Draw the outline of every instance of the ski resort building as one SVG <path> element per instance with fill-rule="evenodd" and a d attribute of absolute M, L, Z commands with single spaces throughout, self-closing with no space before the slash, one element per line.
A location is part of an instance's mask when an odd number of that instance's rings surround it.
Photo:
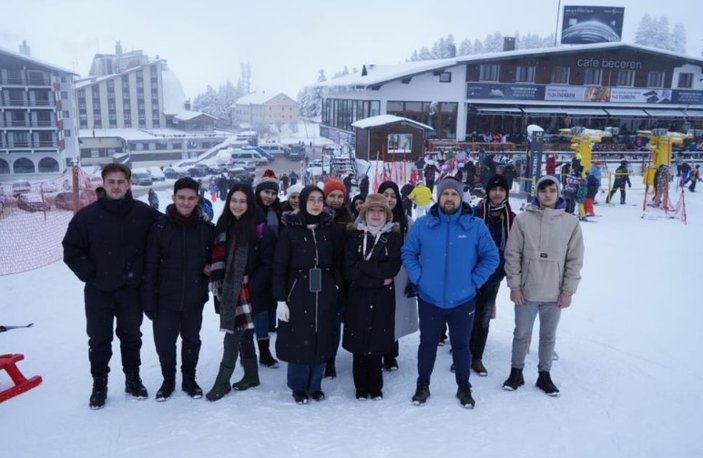
<path fill-rule="evenodd" d="M 62 173 L 76 157 L 78 141 L 77 117 L 73 94 L 73 80 L 76 75 L 70 71 L 31 57 L 29 48 L 24 42 L 19 54 L 0 47 L 0 180 L 37 177 L 43 174 L 53 174 Z"/>
<path fill-rule="evenodd" d="M 557 133 L 559 129 L 578 126 L 600 129 L 615 127 L 621 133 L 633 133 L 640 129 L 663 127 L 679 131 L 693 131 L 701 138 L 703 126 L 703 58 L 677 54 L 654 48 L 617 42 L 522 50 L 513 50 L 439 60 L 409 62 L 396 65 L 364 65 L 361 72 L 320 83 L 323 93 L 321 134 L 335 141 L 353 144 L 356 133 L 351 124 L 368 117 L 387 114 L 408 118 L 433 127 L 435 139 L 458 141 L 483 141 L 485 134 L 501 135 L 502 142 L 523 143 L 526 125 L 537 124 L 544 127 L 547 135 Z"/>

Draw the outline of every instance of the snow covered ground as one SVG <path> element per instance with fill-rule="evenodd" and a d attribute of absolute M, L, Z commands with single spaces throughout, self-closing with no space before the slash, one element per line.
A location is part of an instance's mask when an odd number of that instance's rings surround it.
<path fill-rule="evenodd" d="M 698 436 L 703 419 L 703 393 L 698 384 L 703 378 L 700 352 L 703 342 L 699 263 L 703 253 L 699 238 L 703 227 L 703 195 L 687 192 L 688 224 L 668 219 L 641 219 L 641 206 L 625 205 L 595 206 L 600 216 L 583 225 L 587 253 L 582 282 L 571 308 L 563 313 L 556 344 L 560 359 L 553 364 L 552 377 L 563 392 L 557 399 L 546 396 L 533 385 L 536 378 L 536 341 L 526 363 L 526 385 L 513 393 L 500 388 L 509 371 L 514 311 L 504 284 L 498 297 L 498 316 L 492 323 L 485 359 L 489 377 L 471 376 L 477 406 L 472 412 L 461 408 L 454 396 L 456 389 L 448 346 L 440 348 L 431 386 L 432 396 L 425 407 L 411 406 L 416 374 L 417 333 L 401 340 L 399 371 L 385 375 L 384 400 L 360 402 L 354 399 L 350 354 L 340 349 L 337 379 L 322 382 L 328 400 L 304 406 L 295 405 L 285 384 L 285 367 L 260 370 L 262 385 L 249 391 L 230 394 L 216 403 L 191 399 L 179 390 L 168 402 L 156 403 L 153 397 L 161 381 L 150 323 L 145 320 L 142 375 L 151 398 L 141 402 L 125 396 L 116 339 L 106 408 L 92 412 L 87 405 L 91 388 L 81 284 L 61 261 L 35 271 L 0 277 L 0 325 L 35 323 L 35 327 L 0 333 L 0 353 L 23 353 L 27 358 L 18 364 L 26 376 L 40 374 L 44 380 L 41 386 L 0 404 L 0 454 L 4 457 L 175 457 L 179 456 L 432 457 L 474 456 L 479 457 L 703 457 L 703 443 Z M 220 360 L 222 335 L 211 303 L 206 305 L 198 379 L 204 389 L 210 389 Z M 627 202 L 641 204 L 643 190 L 635 182 Z M 10 384 L 4 372 L 0 374 L 0 390 Z M 162 206 L 169 194 L 164 190 L 160 195 Z"/>

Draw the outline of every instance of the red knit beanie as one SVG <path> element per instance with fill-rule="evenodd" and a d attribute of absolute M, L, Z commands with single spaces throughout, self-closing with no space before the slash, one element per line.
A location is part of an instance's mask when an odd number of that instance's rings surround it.
<path fill-rule="evenodd" d="M 342 181 L 335 177 L 330 177 L 325 180 L 324 184 L 324 188 L 323 190 L 326 197 L 333 191 L 338 190 L 342 192 L 346 198 L 347 191 L 346 187 Z"/>

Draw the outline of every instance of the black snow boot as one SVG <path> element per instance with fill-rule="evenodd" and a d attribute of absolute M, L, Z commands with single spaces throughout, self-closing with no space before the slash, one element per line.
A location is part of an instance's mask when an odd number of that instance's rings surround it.
<path fill-rule="evenodd" d="M 412 403 L 417 406 L 425 404 L 430 395 L 429 385 L 422 384 L 418 384 L 416 391 L 412 398 Z"/>
<path fill-rule="evenodd" d="M 232 385 L 232 388 L 238 391 L 243 391 L 260 385 L 260 382 L 258 374 L 258 367 L 257 362 L 255 358 L 249 359 L 243 359 L 241 363 L 244 370 L 244 375 L 242 379 Z"/>
<path fill-rule="evenodd" d="M 538 380 L 537 378 L 536 386 L 544 391 L 547 395 L 554 396 L 559 396 L 559 390 L 554 384 L 551 379 L 549 371 L 539 371 Z"/>
<path fill-rule="evenodd" d="M 336 378 L 337 374 L 336 371 L 335 358 L 333 357 L 328 360 L 324 371 L 324 378 Z"/>
<path fill-rule="evenodd" d="M 210 391 L 206 394 L 206 398 L 211 401 L 219 400 L 231 391 L 230 379 L 234 370 L 234 368 L 227 367 L 221 364 L 214 384 Z"/>
<path fill-rule="evenodd" d="M 182 368 L 182 390 L 190 397 L 194 399 L 198 399 L 202 398 L 203 394 L 201 387 L 197 384 L 196 379 L 195 373 L 196 373 L 194 368 Z"/>
<path fill-rule="evenodd" d="M 140 400 L 147 399 L 148 395 L 147 389 L 145 388 L 139 375 L 139 369 L 133 369 L 125 371 L 125 392 Z"/>
<path fill-rule="evenodd" d="M 157 402 L 162 402 L 166 400 L 171 397 L 175 389 L 175 374 L 167 374 L 169 375 L 164 375 L 164 379 L 162 385 L 158 390 L 155 398 Z"/>
<path fill-rule="evenodd" d="M 272 355 L 270 351 L 270 339 L 268 338 L 257 340 L 260 355 L 259 357 L 259 361 L 261 365 L 271 368 L 278 368 L 278 361 Z"/>
<path fill-rule="evenodd" d="M 513 391 L 517 390 L 520 386 L 524 385 L 524 380 L 523 373 L 522 369 L 512 368 L 508 379 L 503 383 L 503 389 L 509 391 Z"/>
<path fill-rule="evenodd" d="M 91 395 L 89 401 L 89 405 L 90 409 L 97 410 L 103 408 L 105 404 L 107 395 L 107 384 L 108 378 L 107 374 L 100 376 L 93 376 L 93 386 Z"/>
<path fill-rule="evenodd" d="M 471 391 L 469 387 L 461 386 L 463 387 L 459 387 L 456 396 L 459 400 L 462 407 L 469 409 L 473 409 L 475 405 L 475 401 L 472 396 Z"/>

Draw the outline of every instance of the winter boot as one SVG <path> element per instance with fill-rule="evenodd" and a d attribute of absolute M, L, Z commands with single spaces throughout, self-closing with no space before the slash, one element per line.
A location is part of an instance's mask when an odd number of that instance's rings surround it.
<path fill-rule="evenodd" d="M 313 400 L 318 401 L 318 402 L 321 401 L 325 400 L 326 396 L 325 396 L 324 392 L 320 391 L 315 391 L 310 394 Z"/>
<path fill-rule="evenodd" d="M 270 351 L 270 339 L 268 338 L 257 340 L 260 355 L 259 357 L 259 361 L 261 365 L 271 368 L 278 368 L 278 361 L 272 355 Z"/>
<path fill-rule="evenodd" d="M 100 376 L 93 376 L 93 386 L 91 395 L 89 401 L 89 407 L 93 410 L 97 410 L 103 408 L 105 404 L 107 395 L 107 382 L 108 378 L 107 374 Z"/>
<path fill-rule="evenodd" d="M 550 375 L 549 371 L 539 371 L 538 379 L 536 383 L 536 386 L 545 392 L 548 396 L 559 396 L 559 391 L 552 381 Z"/>
<path fill-rule="evenodd" d="M 134 369 L 125 371 L 126 380 L 125 381 L 125 392 L 138 399 L 141 400 L 147 399 L 148 393 L 141 380 L 138 369 Z"/>
<path fill-rule="evenodd" d="M 255 358 L 249 359 L 243 359 L 241 362 L 244 370 L 244 374 L 243 378 L 239 381 L 234 383 L 232 386 L 233 389 L 239 391 L 243 391 L 254 387 L 259 386 L 260 382 L 258 374 L 258 367 L 257 362 Z"/>
<path fill-rule="evenodd" d="M 200 386 L 196 383 L 195 369 L 191 368 L 182 368 L 182 390 L 190 397 L 194 399 L 199 399 L 203 397 L 203 392 Z"/>
<path fill-rule="evenodd" d="M 383 369 L 388 372 L 397 371 L 399 368 L 396 357 L 391 355 L 387 355 L 383 357 Z"/>
<path fill-rule="evenodd" d="M 472 396 L 471 391 L 469 387 L 461 386 L 463 387 L 459 387 L 456 396 L 459 400 L 462 407 L 469 409 L 473 409 L 475 405 L 475 401 Z"/>
<path fill-rule="evenodd" d="M 336 378 L 336 373 L 335 358 L 333 357 L 328 360 L 324 371 L 324 378 Z"/>
<path fill-rule="evenodd" d="M 418 383 L 416 391 L 412 398 L 412 403 L 417 406 L 425 404 L 430 395 L 429 385 L 421 384 Z"/>
<path fill-rule="evenodd" d="M 231 391 L 230 379 L 234 371 L 234 368 L 227 367 L 221 364 L 214 384 L 210 391 L 206 394 L 206 398 L 211 401 L 219 400 Z"/>
<path fill-rule="evenodd" d="M 513 391 L 517 390 L 520 386 L 524 385 L 524 378 L 522 373 L 522 369 L 512 368 L 508 379 L 503 383 L 503 389 L 509 391 Z"/>
<path fill-rule="evenodd" d="M 472 363 L 471 368 L 481 376 L 483 377 L 487 376 L 487 370 L 483 364 L 481 359 L 473 359 Z"/>
<path fill-rule="evenodd" d="M 293 391 L 292 395 L 296 404 L 301 405 L 308 404 L 309 400 L 308 394 L 306 392 L 302 391 Z"/>
<path fill-rule="evenodd" d="M 162 385 L 158 390 L 155 398 L 157 402 L 162 402 L 166 400 L 171 397 L 175 389 L 175 374 L 167 374 L 169 375 L 164 375 L 164 379 Z"/>

